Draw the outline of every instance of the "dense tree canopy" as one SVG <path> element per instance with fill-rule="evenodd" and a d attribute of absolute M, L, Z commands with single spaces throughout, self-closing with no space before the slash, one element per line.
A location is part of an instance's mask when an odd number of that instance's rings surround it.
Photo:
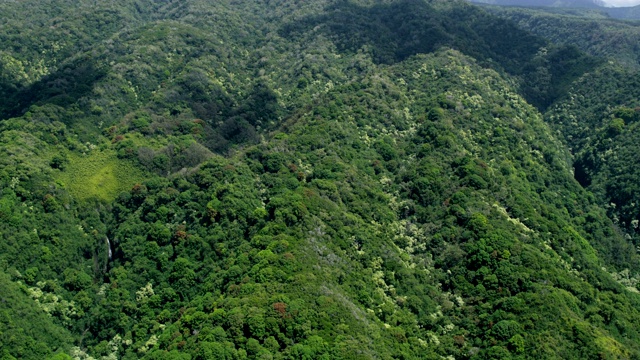
<path fill-rule="evenodd" d="M 0 351 L 2 359 L 602 359 L 640 359 L 640 258 L 636 251 L 639 202 L 635 200 L 637 93 L 640 88 L 635 70 L 536 35 L 509 21 L 461 1 L 202 1 L 119 1 L 107 3 L 27 0 L 0 4 L 0 92 L 5 100 L 0 106 Z"/>

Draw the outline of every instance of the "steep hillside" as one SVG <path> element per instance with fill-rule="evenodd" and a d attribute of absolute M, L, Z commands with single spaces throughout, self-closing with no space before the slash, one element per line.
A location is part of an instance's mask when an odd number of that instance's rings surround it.
<path fill-rule="evenodd" d="M 638 76 L 622 69 L 610 66 L 588 75 L 575 84 L 568 97 L 554 106 L 545 117 L 565 136 L 575 155 L 575 164 L 576 178 L 599 197 L 602 204 L 606 206 L 611 217 L 632 236 L 637 245 L 638 220 L 640 215 L 638 211 L 637 186 L 638 143 L 636 139 L 636 128 L 640 112 L 638 98 Z"/>
<path fill-rule="evenodd" d="M 619 8 L 613 8 L 606 10 L 612 17 L 620 19 L 628 19 L 635 20 L 640 19 L 640 6 L 633 6 L 635 7 Z"/>
<path fill-rule="evenodd" d="M 473 2 L 484 4 L 498 5 L 503 6 L 541 7 L 548 7 L 571 8 L 590 8 L 597 9 L 602 8 L 606 5 L 603 1 L 597 0 L 470 0 Z"/>
<path fill-rule="evenodd" d="M 571 13 L 577 14 L 588 17 L 609 17 L 617 19 L 630 20 L 640 20 L 640 6 L 626 7 L 608 7 L 604 1 L 594 0 L 570 0 L 566 1 L 544 0 L 469 0 L 480 5 L 489 5 L 516 9 L 524 9 L 528 8 L 550 12 Z"/>
<path fill-rule="evenodd" d="M 639 255 L 596 196 L 576 182 L 562 122 L 539 112 L 558 112 L 593 77 L 604 90 L 608 71 L 620 71 L 570 46 L 555 45 L 463 1 L 239 2 L 228 1 L 122 2 L 74 7 L 63 1 L 1 4 L 11 18 L 3 19 L 1 85 L 5 92 L 0 125 L 0 279 L 3 290 L 0 354 L 9 359 L 386 359 L 580 359 L 640 357 Z M 42 51 L 59 38 L 66 40 L 59 53 Z M 11 23 L 33 6 L 32 21 Z M 106 31 L 96 31 L 91 16 L 103 20 Z"/>
<path fill-rule="evenodd" d="M 640 35 L 640 23 L 610 19 L 601 12 L 587 12 L 579 10 L 550 9 L 510 7 L 501 7 L 493 6 L 485 8 L 495 14 L 515 22 L 521 27 L 550 40 L 557 44 L 570 44 L 576 46 L 590 55 L 615 61 L 633 70 L 640 70 L 640 45 L 637 40 Z"/>
<path fill-rule="evenodd" d="M 569 94 L 550 108 L 544 117 L 565 140 L 574 155 L 575 175 L 579 182 L 596 195 L 601 205 L 606 207 L 610 217 L 619 226 L 638 244 L 637 234 L 639 217 L 636 181 L 638 177 L 636 169 L 639 161 L 635 125 L 638 119 L 638 75 L 640 48 L 637 41 L 639 27 L 637 23 L 621 21 L 594 16 L 585 17 L 585 11 L 569 10 L 486 7 L 493 13 L 517 22 L 520 26 L 550 39 L 555 43 L 572 43 L 594 56 L 609 59 L 609 65 L 584 75 L 581 79 L 573 84 Z"/>

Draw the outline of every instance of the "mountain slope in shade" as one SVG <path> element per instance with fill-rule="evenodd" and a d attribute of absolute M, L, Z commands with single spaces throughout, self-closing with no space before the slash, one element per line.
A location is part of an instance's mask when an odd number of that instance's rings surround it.
<path fill-rule="evenodd" d="M 634 20 L 640 19 L 640 6 L 628 7 L 618 7 L 614 8 L 605 6 L 607 5 L 603 2 L 598 0 L 569 0 L 565 1 L 543 0 L 470 0 L 471 2 L 479 4 L 503 6 L 536 7 L 571 8 L 572 9 L 589 9 L 596 10 L 613 18 L 621 19 Z"/>
<path fill-rule="evenodd" d="M 488 6 L 484 8 L 495 14 L 514 22 L 520 27 L 548 39 L 557 44 L 573 45 L 595 57 L 612 60 L 631 70 L 640 69 L 640 47 L 637 40 L 640 36 L 640 26 L 634 22 L 612 19 L 599 10 L 595 10 L 556 8 L 533 8 L 502 6 Z"/>
<path fill-rule="evenodd" d="M 496 5 L 509 6 L 517 6 L 540 7 L 561 7 L 584 8 L 600 8 L 605 6 L 605 2 L 598 0 L 472 0 L 473 2 Z"/>

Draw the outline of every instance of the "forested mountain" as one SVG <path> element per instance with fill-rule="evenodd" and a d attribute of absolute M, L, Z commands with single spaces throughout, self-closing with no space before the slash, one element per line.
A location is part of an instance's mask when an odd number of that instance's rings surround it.
<path fill-rule="evenodd" d="M 473 3 L 519 8 L 534 8 L 538 10 L 543 9 L 568 9 L 569 12 L 577 13 L 584 15 L 590 16 L 594 15 L 610 17 L 618 19 L 640 20 L 640 5 L 631 7 L 607 7 L 605 2 L 597 0 L 570 0 L 566 1 L 546 0 L 469 0 Z"/>
<path fill-rule="evenodd" d="M 541 7 L 556 7 L 579 8 L 601 8 L 605 6 L 605 2 L 598 0 L 472 0 L 473 2 L 496 5 L 507 6 L 518 6 Z"/>
<path fill-rule="evenodd" d="M 607 13 L 611 16 L 615 18 L 622 19 L 633 19 L 637 20 L 640 19 L 640 5 L 636 5 L 638 6 L 623 8 L 613 8 L 607 9 Z"/>
<path fill-rule="evenodd" d="M 0 3 L 0 254 L 0 357 L 8 359 L 640 359 L 640 258 L 636 251 L 638 211 L 635 189 L 639 78 L 634 67 L 615 57 L 548 38 L 518 22 L 459 0 L 343 1 L 113 1 L 26 0 Z M 605 19 L 596 24 L 613 24 L 629 35 L 632 26 Z M 608 47 L 605 36 L 594 46 Z"/>
<path fill-rule="evenodd" d="M 575 153 L 575 164 L 576 178 L 600 198 L 600 203 L 606 207 L 611 218 L 631 236 L 636 237 L 638 218 L 636 192 L 636 169 L 638 149 L 634 136 L 635 122 L 639 119 L 640 109 L 637 71 L 640 66 L 640 47 L 637 41 L 640 29 L 639 24 L 589 16 L 582 12 L 569 12 L 560 10 L 490 7 L 490 11 L 515 22 L 521 27 L 543 36 L 558 44 L 574 44 L 593 56 L 609 59 L 609 63 L 594 72 L 587 73 L 573 85 L 568 95 L 546 113 L 547 122 L 565 138 L 567 146 Z"/>
<path fill-rule="evenodd" d="M 492 6 L 485 8 L 497 15 L 517 23 L 520 28 L 528 30 L 557 44 L 568 44 L 576 46 L 586 53 L 600 58 L 612 60 L 621 65 L 636 70 L 640 68 L 640 44 L 637 40 L 640 35 L 640 22 L 619 21 L 607 18 L 603 13 L 591 10 L 587 11 L 572 9 L 506 7 Z"/>

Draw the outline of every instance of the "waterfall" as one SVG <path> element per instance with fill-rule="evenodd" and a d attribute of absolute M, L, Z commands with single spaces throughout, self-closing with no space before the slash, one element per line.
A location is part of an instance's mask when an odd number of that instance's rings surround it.
<path fill-rule="evenodd" d="M 108 237 L 105 237 L 108 247 L 108 259 L 111 260 L 112 258 L 112 253 L 111 244 Z"/>

